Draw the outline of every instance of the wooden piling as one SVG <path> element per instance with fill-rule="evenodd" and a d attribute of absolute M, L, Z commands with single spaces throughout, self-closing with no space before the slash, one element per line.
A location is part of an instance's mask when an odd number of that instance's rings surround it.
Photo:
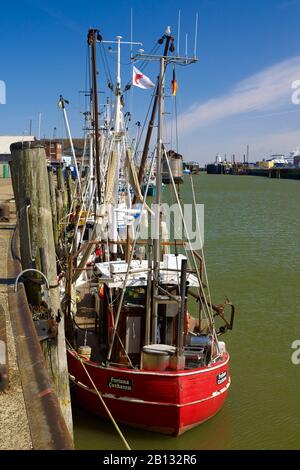
<path fill-rule="evenodd" d="M 59 190 L 61 190 L 62 197 L 63 203 L 63 215 L 65 218 L 68 212 L 68 196 L 66 188 L 63 170 L 60 166 L 57 170 L 57 186 Z"/>
<path fill-rule="evenodd" d="M 66 184 L 67 188 L 68 204 L 68 213 L 71 209 L 72 204 L 73 186 L 73 181 L 72 177 L 71 170 L 68 166 L 66 169 Z"/>
<path fill-rule="evenodd" d="M 56 256 L 50 196 L 45 151 L 41 144 L 29 142 L 20 142 L 11 145 L 12 160 L 11 165 L 13 186 L 19 218 L 21 258 L 23 269 L 32 268 L 42 270 L 48 279 L 50 287 L 49 292 L 49 304 L 52 319 L 56 320 L 58 332 L 57 336 L 42 343 L 49 374 L 52 379 L 54 389 L 59 400 L 63 415 L 69 430 L 72 435 L 72 420 L 68 374 L 65 343 L 64 320 L 61 309 L 59 291 L 57 281 Z M 41 260 L 41 253 L 47 254 Z"/>
<path fill-rule="evenodd" d="M 58 240 L 58 232 L 57 213 L 56 194 L 55 190 L 55 186 L 53 170 L 50 166 L 48 169 L 48 181 L 49 187 L 50 199 L 52 218 L 53 232 L 56 250 L 57 252 Z"/>

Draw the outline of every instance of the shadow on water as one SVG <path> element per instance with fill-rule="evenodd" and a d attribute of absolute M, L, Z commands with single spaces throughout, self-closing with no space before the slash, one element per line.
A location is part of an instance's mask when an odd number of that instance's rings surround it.
<path fill-rule="evenodd" d="M 230 448 L 230 442 L 232 442 L 230 413 L 226 404 L 223 408 L 215 417 L 201 425 L 201 427 L 195 428 L 178 437 L 173 437 L 135 429 L 128 426 L 120 425 L 120 428 L 125 436 L 132 450 L 143 450 L 160 449 L 181 450 L 188 449 L 192 450 L 211 449 L 225 449 Z M 83 409 L 75 408 L 73 413 L 75 432 L 75 444 L 77 449 L 86 450 L 100 449 L 105 450 L 123 450 L 124 446 L 113 425 L 110 421 L 101 418 L 87 413 Z"/>

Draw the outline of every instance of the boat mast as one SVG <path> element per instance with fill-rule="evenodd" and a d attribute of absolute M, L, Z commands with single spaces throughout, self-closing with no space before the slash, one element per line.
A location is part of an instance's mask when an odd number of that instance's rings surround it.
<path fill-rule="evenodd" d="M 160 65 L 160 73 L 157 88 L 156 98 L 158 102 L 154 101 L 153 112 L 158 103 L 159 112 L 158 115 L 158 133 L 156 150 L 157 154 L 156 183 L 156 201 L 154 227 L 154 232 L 153 255 L 154 259 L 153 268 L 153 279 L 152 302 L 151 343 L 156 345 L 157 341 L 158 301 L 159 285 L 159 274 L 161 257 L 160 242 L 161 208 L 162 162 L 164 150 L 163 141 L 163 125 L 164 103 L 164 91 L 165 71 L 168 63 L 176 63 L 184 65 L 188 65 L 197 61 L 196 57 L 190 58 L 177 56 L 167 57 L 168 50 L 174 53 L 174 38 L 171 34 L 170 27 L 167 27 L 166 34 L 158 41 L 161 45 L 166 38 L 164 55 L 161 57 L 149 54 L 149 55 L 140 53 L 133 58 L 133 60 L 142 60 L 157 61 L 159 57 Z M 143 157 L 147 155 L 147 148 L 149 144 L 147 141 L 148 137 L 150 138 L 154 122 L 154 113 L 152 113 L 144 148 Z M 143 158 L 142 158 L 140 174 L 140 178 L 144 170 L 143 167 Z"/>
<path fill-rule="evenodd" d="M 115 113 L 115 132 L 120 132 L 121 107 L 121 76 L 120 71 L 121 49 L 121 42 L 122 36 L 118 36 L 116 37 L 117 41 L 117 65 L 116 86 L 116 101 L 115 108 L 116 106 Z M 118 145 L 120 143 L 118 138 Z"/>
<path fill-rule="evenodd" d="M 158 121 L 157 144 L 157 154 L 156 177 L 156 199 L 154 227 L 154 248 L 153 252 L 154 262 L 154 277 L 153 300 L 152 332 L 151 339 L 152 344 L 157 344 L 157 331 L 158 309 L 158 304 L 156 300 L 158 293 L 159 273 L 161 253 L 160 246 L 160 236 L 161 214 L 161 197 L 162 175 L 163 135 L 163 123 L 164 101 L 164 85 L 165 77 L 166 57 L 164 56 L 160 58 L 160 72 L 158 88 Z"/>
<path fill-rule="evenodd" d="M 124 141 L 124 130 L 122 126 L 123 121 L 121 107 L 121 45 L 143 45 L 139 42 L 129 42 L 121 41 L 122 36 L 117 36 L 116 41 L 104 40 L 103 43 L 108 44 L 117 44 L 117 58 L 116 81 L 115 104 L 114 125 L 113 142 L 116 155 L 115 185 L 114 188 L 114 204 L 110 205 L 110 213 L 111 223 L 110 236 L 109 235 L 110 241 L 117 242 L 118 238 L 118 225 L 116 209 L 119 201 L 119 181 L 121 165 L 121 159 L 122 139 Z M 113 243 L 110 246 L 111 259 L 116 259 L 117 255 L 117 244 Z"/>
<path fill-rule="evenodd" d="M 143 179 L 149 151 L 149 147 L 152 134 L 157 107 L 159 94 L 159 77 L 156 88 L 154 101 L 151 115 L 146 136 L 142 154 L 138 178 L 139 183 L 141 186 Z M 168 53 L 170 43 L 172 36 L 167 33 L 164 37 L 159 40 L 159 44 L 165 37 L 166 41 L 163 56 L 166 57 Z M 136 201 L 136 197 L 134 197 L 133 203 L 137 202 Z"/>
<path fill-rule="evenodd" d="M 93 124 L 94 134 L 95 156 L 96 175 L 97 183 L 98 202 L 101 203 L 100 177 L 100 157 L 99 134 L 98 97 L 97 75 L 96 56 L 96 45 L 97 41 L 102 42 L 102 37 L 98 29 L 90 29 L 88 32 L 88 43 L 91 48 L 92 75 L 92 90 L 93 112 Z"/>
<path fill-rule="evenodd" d="M 112 237 L 111 235 L 112 241 L 117 242 L 118 238 L 118 227 L 117 214 L 115 210 L 118 204 L 119 188 L 120 165 L 121 133 L 121 73 L 120 69 L 121 53 L 121 42 L 122 36 L 117 36 L 117 60 L 116 83 L 115 110 L 114 134 L 114 138 L 116 145 L 117 162 L 116 169 L 116 175 L 114 192 L 115 198 L 115 203 L 112 209 Z M 111 248 L 111 253 L 114 259 L 117 255 L 117 245 L 112 243 Z"/>

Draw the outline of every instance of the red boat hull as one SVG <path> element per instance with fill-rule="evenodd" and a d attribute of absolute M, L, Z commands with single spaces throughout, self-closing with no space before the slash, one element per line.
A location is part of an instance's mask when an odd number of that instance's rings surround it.
<path fill-rule="evenodd" d="M 90 361 L 83 362 L 95 385 L 100 392 L 105 402 L 116 421 L 147 430 L 178 436 L 191 428 L 200 424 L 216 414 L 220 409 L 225 401 L 230 383 L 228 367 L 229 356 L 226 352 L 219 361 L 209 366 L 190 370 L 160 372 L 111 367 L 104 367 Z M 94 413 L 106 417 L 107 413 L 98 396 L 76 353 L 68 351 L 68 358 L 70 377 L 73 383 L 72 390 L 76 403 Z"/>

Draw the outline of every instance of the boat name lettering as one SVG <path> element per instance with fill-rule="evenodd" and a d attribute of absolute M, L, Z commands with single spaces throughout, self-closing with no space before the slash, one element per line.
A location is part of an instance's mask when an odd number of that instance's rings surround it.
<path fill-rule="evenodd" d="M 221 384 L 226 380 L 227 376 L 227 372 L 225 371 L 221 372 L 221 373 L 217 375 L 217 384 L 219 385 Z"/>
<path fill-rule="evenodd" d="M 120 379 L 121 378 L 110 377 L 108 384 L 109 388 L 116 388 L 124 390 L 132 390 L 132 380 Z"/>

